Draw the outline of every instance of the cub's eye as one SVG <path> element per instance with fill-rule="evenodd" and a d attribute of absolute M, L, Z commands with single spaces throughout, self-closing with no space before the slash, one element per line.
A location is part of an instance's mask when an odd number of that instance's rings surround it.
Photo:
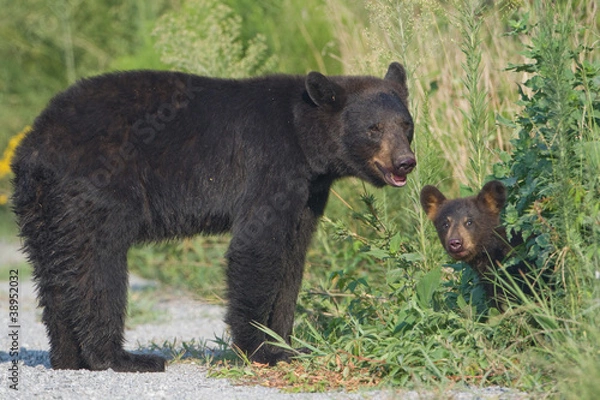
<path fill-rule="evenodd" d="M 470 219 L 468 219 L 465 224 L 467 227 L 471 226 L 473 223 L 474 222 Z"/>
<path fill-rule="evenodd" d="M 443 222 L 442 224 L 442 228 L 446 230 L 448 229 L 450 225 L 449 222 L 445 221 L 447 222 Z"/>

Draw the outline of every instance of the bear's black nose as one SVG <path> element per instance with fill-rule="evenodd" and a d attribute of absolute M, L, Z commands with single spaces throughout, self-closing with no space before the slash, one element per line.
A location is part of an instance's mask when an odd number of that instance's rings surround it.
<path fill-rule="evenodd" d="M 413 157 L 407 157 L 396 161 L 395 166 L 397 171 L 401 173 L 406 174 L 410 173 L 416 166 L 417 163 L 415 158 Z"/>

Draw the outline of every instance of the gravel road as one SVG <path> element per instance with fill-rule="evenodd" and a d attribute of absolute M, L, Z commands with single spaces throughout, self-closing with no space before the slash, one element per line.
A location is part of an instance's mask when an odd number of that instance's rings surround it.
<path fill-rule="evenodd" d="M 277 389 L 255 386 L 243 386 L 233 384 L 227 380 L 207 377 L 206 367 L 190 363 L 172 363 L 165 373 L 116 373 L 111 370 L 98 372 L 82 370 L 76 371 L 57 371 L 50 369 L 48 354 L 49 347 L 44 327 L 40 320 L 40 310 L 36 308 L 34 286 L 30 279 L 23 278 L 18 281 L 19 304 L 17 329 L 11 328 L 8 306 L 10 282 L 0 280 L 0 399 L 114 399 L 203 399 L 218 400 L 222 399 L 267 400 L 300 399 L 371 399 L 376 400 L 399 399 L 519 399 L 527 396 L 498 387 L 437 393 L 389 390 L 368 391 L 359 393 L 333 392 L 327 393 L 285 393 Z M 165 293 L 160 295 L 156 306 L 165 317 L 154 323 L 138 325 L 126 331 L 126 347 L 132 350 L 150 346 L 152 342 L 161 344 L 166 341 L 188 342 L 210 340 L 224 332 L 223 307 L 205 304 L 185 296 Z M 7 265 L 17 269 L 23 258 L 16 245 L 0 241 L 0 269 L 7 270 Z M 8 369 L 12 367 L 11 347 L 18 343 L 18 390 L 11 389 L 13 372 Z M 132 279 L 134 290 L 145 284 L 144 280 Z"/>

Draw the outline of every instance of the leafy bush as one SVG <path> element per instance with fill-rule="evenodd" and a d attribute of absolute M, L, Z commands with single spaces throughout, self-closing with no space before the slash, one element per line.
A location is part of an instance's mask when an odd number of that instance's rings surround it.
<path fill-rule="evenodd" d="M 573 46 L 570 42 L 574 29 L 572 21 L 558 21 L 552 24 L 531 24 L 526 14 L 524 19 L 514 22 L 515 30 L 511 33 L 529 36 L 531 41 L 524 54 L 533 61 L 510 66 L 509 71 L 526 72 L 532 75 L 520 88 L 522 111 L 514 121 L 503 121 L 518 130 L 518 136 L 512 141 L 513 151 L 502 155 L 502 162 L 495 166 L 495 176 L 504 180 L 510 190 L 506 218 L 508 227 L 528 238 L 529 257 L 541 268 L 554 265 L 556 274 L 562 278 L 569 276 L 576 287 L 591 288 L 595 271 L 588 266 L 598 265 L 600 233 L 598 203 L 600 196 L 600 81 L 600 66 L 585 59 L 593 49 L 581 44 Z M 546 19 L 554 21 L 554 17 L 550 14 Z"/>
<path fill-rule="evenodd" d="M 514 23 L 513 33 L 531 38 L 524 54 L 532 61 L 510 66 L 509 70 L 529 73 L 530 77 L 520 88 L 522 111 L 514 121 L 503 121 L 517 128 L 518 136 L 513 141 L 514 152 L 502 155 L 502 162 L 495 166 L 495 175 L 504 179 L 510 189 L 509 204 L 506 211 L 507 226 L 527 238 L 528 256 L 538 269 L 552 269 L 555 288 L 554 295 L 529 314 L 541 328 L 530 333 L 545 336 L 546 341 L 538 342 L 537 352 L 542 355 L 542 360 L 555 360 L 554 366 L 542 361 L 543 367 L 554 372 L 566 398 L 590 398 L 600 390 L 597 377 L 600 366 L 595 355 L 599 350 L 598 322 L 600 248 L 600 64 L 591 57 L 594 49 L 572 41 L 578 37 L 574 23 L 563 16 L 548 11 L 538 25 L 530 22 L 527 15 Z"/>
<path fill-rule="evenodd" d="M 275 64 L 275 59 L 270 53 L 263 35 L 258 34 L 245 43 L 241 38 L 242 18 L 231 8 L 217 0 L 187 0 L 179 10 L 170 11 L 161 17 L 157 23 L 154 32 L 158 39 L 156 45 L 161 53 L 161 58 L 163 62 L 180 70 L 197 73 L 201 75 L 234 78 L 260 74 L 271 71 Z"/>

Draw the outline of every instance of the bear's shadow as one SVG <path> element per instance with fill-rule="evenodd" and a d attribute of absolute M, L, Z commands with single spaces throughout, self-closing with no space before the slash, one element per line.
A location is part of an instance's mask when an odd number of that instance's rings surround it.
<path fill-rule="evenodd" d="M 131 352 L 137 354 L 152 354 L 165 357 L 170 364 L 174 360 L 196 359 L 200 358 L 208 360 L 218 359 L 226 355 L 227 351 L 216 349 L 212 349 L 203 345 L 186 345 L 185 348 L 176 349 L 166 344 L 161 346 L 143 347 Z M 47 369 L 51 369 L 49 350 L 32 350 L 22 347 L 19 351 L 17 358 L 19 364 L 29 367 L 33 367 L 42 366 Z M 9 352 L 4 351 L 0 351 L 0 364 L 7 364 L 13 362 L 14 358 Z"/>
<path fill-rule="evenodd" d="M 16 359 L 25 366 L 34 367 L 41 365 L 48 369 L 51 368 L 49 354 L 49 352 L 45 350 L 30 350 L 22 346 L 19 351 L 18 355 Z M 15 358 L 9 353 L 4 351 L 0 351 L 0 364 L 11 363 Z"/>

